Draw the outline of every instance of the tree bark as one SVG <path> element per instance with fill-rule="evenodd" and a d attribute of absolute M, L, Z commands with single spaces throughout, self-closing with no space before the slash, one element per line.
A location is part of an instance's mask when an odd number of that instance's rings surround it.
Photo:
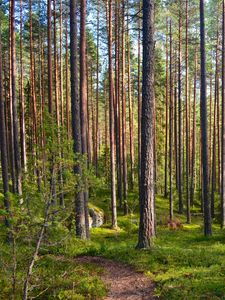
<path fill-rule="evenodd" d="M 204 214 L 204 231 L 206 237 L 212 235 L 211 213 L 210 200 L 208 194 L 208 155 L 207 122 L 207 103 L 206 80 L 206 66 L 205 43 L 205 30 L 204 7 L 204 0 L 200 0 L 200 40 L 201 62 L 201 98 L 200 103 L 201 125 L 201 133 L 202 151 L 203 171 L 203 192 Z"/>
<path fill-rule="evenodd" d="M 71 91 L 71 108 L 72 126 L 72 130 L 74 145 L 74 153 L 78 156 L 82 154 L 81 136 L 80 119 L 80 104 L 78 90 L 78 73 L 77 62 L 78 58 L 77 41 L 77 20 L 76 15 L 77 9 L 76 4 L 76 0 L 70 0 L 70 57 Z M 77 187 L 78 189 L 75 201 L 75 209 L 76 231 L 76 235 L 84 240 L 86 237 L 85 215 L 84 206 L 84 193 L 80 189 L 79 183 Z M 74 167 L 74 173 L 80 177 L 82 176 L 82 171 L 79 163 L 76 163 Z"/>
<path fill-rule="evenodd" d="M 179 51 L 178 72 L 178 169 L 179 185 L 178 189 L 179 197 L 179 213 L 182 214 L 183 212 L 183 180 L 182 171 L 183 167 L 182 160 L 182 23 L 181 6 L 181 2 L 180 0 L 179 17 Z"/>
<path fill-rule="evenodd" d="M 11 74 L 12 80 L 11 78 L 12 90 L 12 103 L 13 121 L 14 143 L 15 160 L 16 180 L 16 191 L 20 196 L 22 193 L 22 178 L 21 159 L 20 152 L 18 124 L 17 104 L 16 89 L 16 50 L 15 29 L 15 0 L 11 0 L 11 54 Z"/>
<path fill-rule="evenodd" d="M 9 187 L 8 166 L 7 145 L 6 129 L 5 118 L 5 106 L 3 96 L 3 90 L 2 69 L 2 50 L 1 29 L 1 21 L 0 24 L 0 139 L 1 161 L 2 177 L 3 183 L 4 201 L 4 205 L 7 212 L 8 214 L 10 210 L 10 204 L 9 197 L 8 192 L 9 194 Z M 9 227 L 9 223 L 8 216 L 6 216 L 5 219 L 5 223 L 6 227 Z"/>
<path fill-rule="evenodd" d="M 115 171 L 115 138 L 114 133 L 115 135 L 114 112 L 114 101 L 113 96 L 114 98 L 113 76 L 112 53 L 112 0 L 109 0 L 108 5 L 108 49 L 109 71 L 109 103 L 110 125 L 110 154 L 111 176 L 111 196 L 112 218 L 112 228 L 116 228 L 117 226 L 117 218 L 116 197 L 116 192 Z"/>
<path fill-rule="evenodd" d="M 190 194 L 190 202 L 193 207 L 194 202 L 195 184 L 195 176 L 196 172 L 195 168 L 196 158 L 196 102 L 197 76 L 197 53 L 195 53 L 195 65 L 194 84 L 194 90 L 193 109 L 193 125 L 192 140 L 192 152 L 191 171 L 191 175 Z"/>
<path fill-rule="evenodd" d="M 223 229 L 225 226 L 225 1 L 223 0 L 223 14 L 222 35 L 222 127 L 221 138 L 222 136 L 221 146 L 222 150 L 221 151 L 222 155 L 221 156 L 221 225 Z"/>
<path fill-rule="evenodd" d="M 186 211 L 187 217 L 187 223 L 190 224 L 191 222 L 190 203 L 190 198 L 189 179 L 189 166 L 190 162 L 189 143 L 189 97 L 188 93 L 189 75 L 189 61 L 188 42 L 188 25 L 189 21 L 188 14 L 188 0 L 186 0 L 186 48 L 185 59 L 186 75 L 185 94 L 185 98 L 186 114 L 185 118 L 186 122 L 186 203 L 187 213 Z"/>
<path fill-rule="evenodd" d="M 122 149 L 123 169 L 123 188 L 124 208 L 124 214 L 128 214 L 127 199 L 128 186 L 127 177 L 127 153 L 126 132 L 126 90 L 125 69 L 125 1 L 123 0 L 122 3 L 122 145 L 123 145 Z"/>
<path fill-rule="evenodd" d="M 24 74 L 23 57 L 23 0 L 20 0 L 20 98 L 21 118 L 21 125 L 20 129 L 21 145 L 21 159 L 22 165 L 24 172 L 27 172 L 27 162 L 26 143 L 26 132 L 25 125 L 25 108 L 24 89 L 24 82 L 23 78 Z"/>
<path fill-rule="evenodd" d="M 87 88 L 86 65 L 86 0 L 81 0 L 80 5 L 80 113 L 81 131 L 82 153 L 85 157 L 85 162 L 87 168 Z M 85 182 L 84 201 L 85 218 L 86 230 L 86 236 L 88 239 L 90 234 L 89 231 L 89 224 L 88 201 L 88 190 Z"/>
<path fill-rule="evenodd" d="M 142 106 L 141 87 L 141 16 L 139 15 L 141 12 L 141 1 L 139 4 L 138 24 L 138 92 L 137 90 L 138 94 L 138 176 L 139 186 L 140 188 L 141 172 L 141 116 Z"/>
<path fill-rule="evenodd" d="M 141 168 L 140 197 L 140 214 L 139 237 L 137 248 L 149 248 L 152 244 L 152 239 L 155 235 L 155 196 L 154 169 L 155 165 L 154 160 L 154 132 L 155 106 L 154 83 L 154 5 L 154 0 L 143 0 L 143 57 L 142 102 L 142 111 L 141 134 Z"/>
<path fill-rule="evenodd" d="M 131 175 L 130 176 L 130 184 L 131 190 L 133 190 L 134 184 L 134 122 L 133 103 L 131 87 L 131 77 L 130 48 L 130 43 L 129 24 L 129 20 L 128 15 L 129 11 L 128 4 L 129 4 L 127 1 L 127 66 L 128 90 L 129 110 L 129 125 L 130 145 L 130 171 Z"/>
<path fill-rule="evenodd" d="M 173 59 L 172 36 L 172 22 L 170 19 L 170 94 L 169 101 L 170 99 L 169 106 L 169 182 L 170 190 L 169 194 L 170 218 L 171 222 L 173 219 L 173 111 L 174 107 L 173 102 L 174 101 L 173 96 L 174 98 L 173 91 Z"/>
<path fill-rule="evenodd" d="M 168 194 L 168 186 L 167 188 L 168 182 L 168 111 L 169 95 L 168 82 L 169 78 L 168 73 L 168 34 L 169 36 L 168 27 L 168 18 L 166 21 L 166 93 L 165 97 L 166 107 L 165 106 L 166 111 L 165 130 L 165 150 L 164 169 L 164 197 L 167 198 Z"/>
<path fill-rule="evenodd" d="M 47 9 L 48 28 L 47 30 L 48 32 L 48 107 L 49 115 L 50 113 L 52 116 L 53 111 L 52 102 L 52 15 L 51 0 L 48 0 Z"/>

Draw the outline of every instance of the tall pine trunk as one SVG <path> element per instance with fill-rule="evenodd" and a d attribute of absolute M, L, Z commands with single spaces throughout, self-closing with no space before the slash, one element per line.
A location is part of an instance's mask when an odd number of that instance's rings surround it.
<path fill-rule="evenodd" d="M 201 125 L 201 139 L 202 147 L 201 152 L 202 150 L 203 171 L 203 193 L 204 215 L 204 231 L 206 237 L 212 235 L 211 212 L 210 201 L 208 193 L 208 155 L 207 122 L 207 103 L 206 80 L 206 66 L 205 43 L 205 29 L 204 6 L 204 0 L 200 0 L 200 40 L 201 62 L 201 98 L 200 103 Z"/>
<path fill-rule="evenodd" d="M 180 1 L 179 14 L 179 49 L 178 70 L 178 170 L 179 184 L 178 188 L 179 198 L 179 213 L 182 214 L 183 212 L 183 182 L 182 169 L 183 171 L 182 165 L 183 167 L 182 160 L 182 110 L 182 22 L 181 7 L 181 3 Z"/>
<path fill-rule="evenodd" d="M 117 226 L 117 217 L 116 196 L 116 189 L 115 168 L 115 134 L 114 113 L 114 99 L 113 74 L 112 53 L 112 0 L 109 0 L 108 5 L 108 49 L 109 71 L 109 103 L 110 135 L 110 154 L 111 176 L 111 196 L 112 218 L 112 228 L 116 228 Z"/>
<path fill-rule="evenodd" d="M 169 193 L 170 219 L 171 221 L 173 218 L 173 124 L 173 100 L 174 102 L 173 96 L 174 98 L 173 91 L 173 59 L 172 36 L 172 22 L 170 19 L 170 84 L 169 111 L 169 183 L 170 189 Z"/>
<path fill-rule="evenodd" d="M 222 37 L 222 128 L 221 139 L 222 137 L 221 146 L 221 154 L 222 152 L 221 159 L 221 217 L 222 215 L 221 221 L 221 225 L 223 229 L 225 226 L 225 1 L 223 0 L 223 16 Z"/>
<path fill-rule="evenodd" d="M 81 137 L 80 118 L 80 105 L 78 87 L 78 73 L 77 62 L 78 58 L 77 41 L 77 23 L 76 12 L 77 14 L 76 0 L 70 0 L 70 56 L 71 90 L 71 108 L 72 126 L 72 130 L 74 145 L 74 151 L 75 155 L 81 155 L 82 153 Z M 78 182 L 78 191 L 76 195 L 75 204 L 75 211 L 76 231 L 76 235 L 84 240 L 86 237 L 85 215 L 84 204 L 84 195 L 83 191 L 80 191 L 80 186 Z M 81 168 L 79 163 L 76 163 L 74 167 L 74 173 L 79 176 L 82 176 Z"/>
<path fill-rule="evenodd" d="M 154 132 L 155 106 L 154 83 L 154 28 L 154 0 L 144 0 L 143 3 L 143 68 L 142 91 L 142 106 L 141 139 L 141 166 L 140 197 L 140 214 L 139 237 L 137 248 L 149 248 L 152 244 L 152 239 L 155 235 L 155 189 L 154 176 L 155 174 L 154 169 L 155 165 L 154 158 Z"/>
<path fill-rule="evenodd" d="M 188 27 L 189 23 L 188 12 L 188 0 L 186 0 L 186 43 L 185 48 L 186 46 L 185 59 L 186 74 L 185 93 L 185 98 L 186 114 L 185 118 L 186 124 L 186 205 L 187 213 L 186 211 L 187 217 L 187 224 L 191 223 L 190 203 L 190 199 L 189 180 L 189 171 L 190 159 L 189 132 L 189 95 L 188 91 L 189 77 L 189 60 L 188 41 Z"/>
<path fill-rule="evenodd" d="M 80 113 L 81 131 L 82 153 L 85 157 L 85 163 L 87 168 L 87 152 L 88 148 L 87 147 L 87 114 L 87 88 L 86 65 L 86 0 L 81 0 L 80 5 Z M 88 190 L 87 185 L 85 182 L 84 201 L 85 216 L 86 232 L 86 237 L 89 238 L 89 223 L 88 200 Z"/>
<path fill-rule="evenodd" d="M 6 127 L 5 120 L 5 105 L 3 97 L 3 91 L 2 70 L 2 51 L 1 30 L 1 22 L 0 24 L 0 136 L 1 144 L 0 142 L 1 158 L 1 163 L 2 177 L 3 183 L 4 201 L 4 205 L 7 212 L 9 212 L 10 208 L 10 204 L 8 192 L 9 192 L 9 187 L 8 166 L 7 145 Z M 9 221 L 7 217 L 5 217 L 5 224 L 8 228 L 9 226 Z"/>
<path fill-rule="evenodd" d="M 10 16 L 11 20 L 11 70 L 11 77 L 12 99 L 12 106 L 13 118 L 13 122 L 14 142 L 15 165 L 16 175 L 16 192 L 21 195 L 22 193 L 22 178 L 21 159 L 20 152 L 18 122 L 17 105 L 16 84 L 16 50 L 15 29 L 15 0 L 11 0 L 11 12 Z"/>

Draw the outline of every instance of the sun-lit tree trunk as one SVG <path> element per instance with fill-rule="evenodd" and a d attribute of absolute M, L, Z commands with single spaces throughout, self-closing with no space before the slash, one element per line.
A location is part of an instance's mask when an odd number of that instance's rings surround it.
<path fill-rule="evenodd" d="M 141 170 L 141 116 L 142 106 L 141 87 L 141 14 L 141 0 L 139 4 L 138 23 L 138 91 L 137 89 L 138 97 L 138 176 L 139 186 L 140 188 Z"/>
<path fill-rule="evenodd" d="M 211 70 L 209 80 L 210 81 L 209 86 L 209 120 L 209 183 L 211 180 L 212 172 L 211 168 L 212 164 L 212 120 L 213 112 L 212 114 L 213 96 L 213 89 L 212 76 L 212 72 Z M 213 70 L 213 66 L 211 62 L 211 69 L 212 71 Z"/>
<path fill-rule="evenodd" d="M 122 33 L 121 31 L 122 37 L 122 51 L 122 81 L 122 143 L 123 147 L 122 148 L 123 168 L 123 188 L 124 208 L 124 213 L 126 214 L 128 213 L 127 200 L 128 187 L 127 176 L 127 153 L 126 132 L 126 89 L 125 68 L 125 1 L 123 0 L 122 3 Z"/>
<path fill-rule="evenodd" d="M 213 135 L 212 154 L 212 166 L 211 175 L 212 173 L 211 180 L 211 209 L 212 219 L 214 216 L 214 203 L 216 187 L 216 144 L 217 140 L 216 127 L 217 107 L 218 103 L 217 98 L 218 88 L 217 90 L 218 80 L 217 75 L 218 51 L 216 46 L 216 60 L 215 79 L 214 103 L 213 122 Z"/>
<path fill-rule="evenodd" d="M 120 1 L 116 0 L 115 5 L 115 97 L 114 101 L 115 109 L 114 117 L 115 121 L 115 133 L 116 151 L 116 155 L 117 185 L 117 191 L 119 203 L 120 208 L 122 208 L 123 196 L 123 185 L 122 176 L 123 172 L 122 159 L 122 140 L 121 123 L 122 125 L 121 118 L 121 72 L 120 48 L 121 42 L 120 31 L 121 33 L 120 26 L 120 19 L 121 15 L 120 8 Z"/>
<path fill-rule="evenodd" d="M 48 60 L 47 58 L 48 66 L 48 110 L 49 114 L 51 114 L 53 113 L 52 100 L 52 15 L 51 0 L 48 0 L 47 13 L 48 21 L 48 25 L 47 29 L 48 33 Z"/>
<path fill-rule="evenodd" d="M 3 89 L 2 62 L 2 50 L 1 29 L 1 21 L 0 23 L 0 137 L 1 163 L 2 179 L 3 183 L 4 201 L 4 205 L 7 212 L 9 212 L 10 208 L 9 194 L 9 186 L 8 167 L 8 163 L 7 146 L 7 142 L 5 118 L 5 105 L 3 97 Z M 7 217 L 5 217 L 5 224 L 8 228 L 10 226 L 9 221 Z"/>
<path fill-rule="evenodd" d="M 22 193 L 22 177 L 21 160 L 20 151 L 19 138 L 18 121 L 17 106 L 16 85 L 16 50 L 15 29 L 15 0 L 10 0 L 11 4 L 11 16 L 10 14 L 11 22 L 11 50 L 10 48 L 11 54 L 11 74 L 12 96 L 12 108 L 13 116 L 14 148 L 15 160 L 16 180 L 16 192 L 21 195 Z"/>
<path fill-rule="evenodd" d="M 173 55 L 175 56 L 174 67 L 173 81 L 174 81 L 173 85 L 174 93 L 174 107 L 173 111 L 174 115 L 173 121 L 174 125 L 174 154 L 175 170 L 175 174 L 176 188 L 178 191 L 179 186 L 178 167 L 178 137 L 177 114 L 177 110 L 178 106 L 177 104 L 178 100 L 177 85 L 177 77 L 174 75 L 177 74 L 177 66 L 176 55 L 176 51 L 174 48 Z"/>
<path fill-rule="evenodd" d="M 99 136 L 99 40 L 100 36 L 99 31 L 99 11 L 100 9 L 99 0 L 98 0 L 97 5 L 97 50 L 96 48 L 97 53 L 96 70 L 96 122 L 95 143 L 96 147 L 95 152 L 95 167 L 96 177 L 98 174 L 98 154 Z"/>
<path fill-rule="evenodd" d="M 62 0 L 60 0 L 60 53 L 59 58 L 60 70 L 60 74 L 59 78 L 60 82 L 60 99 L 61 117 L 61 126 L 64 127 L 64 94 L 63 83 L 64 79 L 63 72 L 63 7 Z"/>
<path fill-rule="evenodd" d="M 115 134 L 114 113 L 114 101 L 113 97 L 114 97 L 113 75 L 112 53 L 112 0 L 109 0 L 107 9 L 108 11 L 108 50 L 109 72 L 109 109 L 110 131 L 110 149 L 111 181 L 111 197 L 112 219 L 112 227 L 115 228 L 117 227 L 117 217 L 116 196 L 116 189 L 115 168 Z"/>
<path fill-rule="evenodd" d="M 70 135 L 70 110 L 69 93 L 69 69 L 68 71 L 69 66 L 69 62 L 68 45 L 68 21 L 66 17 L 66 22 L 65 37 L 66 41 L 65 46 L 66 46 L 65 63 L 65 72 L 66 70 L 65 78 L 66 76 L 65 80 L 66 96 L 65 94 L 66 102 L 66 124 L 67 136 L 69 139 Z"/>
<path fill-rule="evenodd" d="M 62 128 L 63 130 L 64 126 L 64 100 L 63 81 L 63 55 L 62 34 L 62 29 L 63 31 L 62 24 L 62 13 L 63 15 L 62 6 L 62 0 L 60 0 L 60 33 L 59 44 L 60 42 L 59 49 L 59 100 L 59 120 L 59 124 Z M 61 161 L 59 163 L 59 181 L 60 193 L 59 197 L 60 201 L 60 205 L 64 207 L 65 203 L 64 202 L 64 193 L 63 189 L 64 185 L 63 174 L 63 165 Z M 63 136 L 60 131 L 59 134 L 59 145 L 63 144 Z M 62 147 L 60 147 L 59 152 L 60 157 L 63 159 L 64 155 Z"/>
<path fill-rule="evenodd" d="M 106 174 L 106 178 L 108 178 L 108 170 L 109 172 L 108 167 L 108 117 L 109 119 L 108 110 L 108 105 L 107 96 L 106 79 L 104 82 L 104 95 L 105 101 L 104 108 L 105 112 L 104 110 L 105 124 L 105 166 Z"/>
<path fill-rule="evenodd" d="M 37 176 L 37 182 L 39 190 L 40 190 L 40 175 L 39 170 L 37 166 L 38 153 L 37 148 L 39 147 L 34 147 L 39 145 L 38 134 L 38 130 L 37 109 L 37 101 L 35 83 L 35 60 L 34 56 L 33 39 L 33 30 L 32 9 L 32 0 L 29 0 L 29 14 L 30 24 L 29 28 L 30 40 L 30 83 L 30 96 L 32 105 L 32 109 L 33 129 L 33 144 L 32 151 L 35 175 Z"/>
<path fill-rule="evenodd" d="M 25 108 L 24 89 L 24 75 L 23 56 L 23 0 L 20 0 L 20 101 L 21 121 L 20 131 L 21 149 L 21 159 L 22 167 L 25 173 L 27 170 L 27 162 L 26 143 L 26 139 L 25 120 Z"/>
<path fill-rule="evenodd" d="M 189 9 L 188 4 L 189 6 L 188 0 L 186 0 L 186 31 L 185 52 L 185 66 L 186 70 L 185 85 L 185 108 L 186 138 L 186 192 L 187 220 L 187 224 L 191 223 L 190 203 L 190 199 L 189 178 L 189 172 L 190 156 L 189 149 L 190 151 L 189 140 L 189 95 L 188 91 L 189 81 L 189 54 L 188 47 L 189 49 L 188 30 L 189 20 L 188 11 Z"/>
<path fill-rule="evenodd" d="M 194 202 L 195 184 L 195 177 L 196 171 L 195 167 L 196 163 L 196 106 L 197 80 L 197 62 L 198 64 L 197 57 L 197 53 L 195 53 L 195 64 L 194 83 L 194 89 L 193 108 L 193 113 L 192 134 L 192 151 L 191 170 L 191 175 L 190 194 L 190 202 L 193 207 Z"/>
<path fill-rule="evenodd" d="M 129 17 L 128 19 L 129 11 L 129 6 L 128 8 L 129 3 L 127 1 L 127 70 L 128 90 L 129 110 L 129 123 L 130 151 L 130 184 L 131 190 L 133 190 L 134 184 L 134 122 L 133 103 L 131 87 L 131 77 L 130 48 L 130 42 L 129 23 Z"/>
<path fill-rule="evenodd" d="M 78 86 L 78 72 L 77 63 L 78 59 L 77 40 L 77 19 L 76 15 L 77 9 L 76 4 L 76 0 L 70 0 L 70 57 L 71 91 L 71 108 L 72 126 L 72 130 L 74 145 L 74 152 L 77 156 L 82 154 L 80 119 L 80 106 Z M 84 193 L 80 189 L 79 183 L 78 185 L 78 189 L 75 200 L 75 211 L 76 231 L 76 235 L 82 239 L 86 239 L 85 213 L 84 204 Z M 74 173 L 79 176 L 82 176 L 82 171 L 79 163 L 76 163 L 74 167 Z"/>
<path fill-rule="evenodd" d="M 93 164 L 92 153 L 93 153 L 92 150 L 93 129 L 93 125 L 91 123 L 92 101 L 93 103 L 92 97 L 92 66 L 91 64 L 90 70 L 91 76 L 90 74 L 91 80 L 89 80 L 89 69 L 88 67 L 89 61 L 87 58 L 87 64 L 86 69 L 87 73 L 86 77 L 87 77 L 87 115 L 87 129 L 88 135 L 87 140 L 88 138 L 87 148 L 88 156 L 87 154 L 88 160 L 88 165 L 89 167 L 92 162 Z M 89 84 L 90 81 L 91 83 L 91 84 Z M 89 87 L 90 85 L 91 85 L 91 87 Z"/>
<path fill-rule="evenodd" d="M 222 152 L 221 159 L 221 217 L 222 215 L 221 221 L 221 225 L 223 229 L 225 226 L 225 1 L 223 0 L 223 14 L 222 35 L 222 131 L 221 135 L 222 139 L 221 144 L 221 154 Z"/>
<path fill-rule="evenodd" d="M 58 38 L 57 34 L 57 30 L 56 17 L 57 19 L 56 13 L 57 15 L 56 8 L 56 0 L 53 0 L 53 5 L 54 13 L 53 11 L 54 27 L 53 29 L 54 33 L 54 93 L 55 103 L 56 117 L 57 129 L 59 129 L 60 122 L 60 118 L 59 101 L 59 95 L 58 76 L 58 55 L 57 38 Z M 58 136 L 58 143 L 59 141 L 59 134 Z"/>
<path fill-rule="evenodd" d="M 179 200 L 179 213 L 182 214 L 183 212 L 183 179 L 182 172 L 183 168 L 182 157 L 182 20 L 181 9 L 182 9 L 181 5 L 181 1 L 180 0 L 179 15 L 179 46 L 178 52 L 179 50 L 178 67 L 178 170 L 179 184 L 178 188 Z"/>
<path fill-rule="evenodd" d="M 9 5 L 9 55 L 9 87 L 8 85 L 9 93 L 9 121 L 8 130 L 10 138 L 9 149 L 9 153 L 8 157 L 9 157 L 11 175 L 12 183 L 12 191 L 15 193 L 17 189 L 16 182 L 16 176 L 15 157 L 14 136 L 13 115 L 13 110 L 12 89 L 12 50 L 11 52 L 12 44 L 12 30 L 11 21 L 12 23 L 11 16 L 11 9 L 12 3 L 10 0 Z"/>
<path fill-rule="evenodd" d="M 173 218 L 173 124 L 173 113 L 174 105 L 173 103 L 174 101 L 173 96 L 174 98 L 173 91 L 173 63 L 173 47 L 172 42 L 173 44 L 172 35 L 172 22 L 170 19 L 170 86 L 169 105 L 169 185 L 170 189 L 169 193 L 170 213 L 170 220 L 174 219 Z"/>
<path fill-rule="evenodd" d="M 81 132 L 82 150 L 82 154 L 86 156 L 85 161 L 86 159 L 86 167 L 87 165 L 87 88 L 86 65 L 86 0 L 81 0 L 80 5 L 80 104 L 80 112 Z M 85 221 L 86 227 L 86 235 L 88 239 L 90 234 L 89 231 L 89 223 L 88 200 L 88 191 L 87 186 L 85 187 L 84 196 Z"/>
<path fill-rule="evenodd" d="M 168 194 L 168 113 L 169 95 L 169 90 L 168 86 L 169 84 L 168 79 L 169 81 L 168 62 L 169 62 L 168 55 L 168 34 L 169 36 L 168 27 L 168 18 L 166 21 L 166 84 L 165 101 L 166 103 L 165 107 L 166 111 L 165 115 L 166 120 L 165 121 L 165 145 L 164 172 L 164 197 L 167 198 Z"/>
<path fill-rule="evenodd" d="M 51 0 L 48 0 L 47 11 L 48 25 L 47 29 L 48 33 L 48 112 L 51 117 L 53 122 L 54 113 L 53 108 L 53 78 L 52 74 L 55 74 L 53 73 L 52 62 L 52 11 Z M 53 195 L 52 200 L 53 203 L 56 203 L 56 189 L 55 174 L 55 170 L 54 161 L 55 159 L 52 154 L 51 160 L 51 164 L 50 169 L 51 175 L 50 184 L 51 194 Z M 50 126 L 54 125 L 52 123 Z"/>

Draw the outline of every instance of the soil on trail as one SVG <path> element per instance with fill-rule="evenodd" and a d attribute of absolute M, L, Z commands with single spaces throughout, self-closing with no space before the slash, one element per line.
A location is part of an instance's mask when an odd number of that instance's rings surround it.
<path fill-rule="evenodd" d="M 101 278 L 106 285 L 108 289 L 108 295 L 104 300 L 110 300 L 114 299 L 121 300 L 149 300 L 158 299 L 153 295 L 154 289 L 154 285 L 152 281 L 142 273 L 135 271 L 132 267 L 110 260 L 100 257 L 94 257 L 85 256 L 77 258 L 77 263 L 86 263 L 95 264 L 103 268 L 104 272 L 101 276 Z"/>

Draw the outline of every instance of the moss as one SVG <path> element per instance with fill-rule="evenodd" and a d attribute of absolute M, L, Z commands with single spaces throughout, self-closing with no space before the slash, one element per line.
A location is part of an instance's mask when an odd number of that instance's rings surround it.
<path fill-rule="evenodd" d="M 107 223 L 102 228 L 92 229 L 91 234 L 91 242 L 84 242 L 83 249 L 78 251 L 74 243 L 71 241 L 70 246 L 67 250 L 67 255 L 78 255 L 82 254 L 93 255 L 100 255 L 132 265 L 138 270 L 144 272 L 156 282 L 156 289 L 155 293 L 163 299 L 225 299 L 225 236 L 218 224 L 214 224 L 213 229 L 213 237 L 209 238 L 204 237 L 202 225 L 202 217 L 198 215 L 192 219 L 192 224 L 185 224 L 186 218 L 175 213 L 175 218 L 179 220 L 183 223 L 183 227 L 178 230 L 171 230 L 167 228 L 168 212 L 168 200 L 162 197 L 157 197 L 156 205 L 158 222 L 157 233 L 157 237 L 153 248 L 146 251 L 138 251 L 134 249 L 137 242 L 138 224 L 139 217 L 135 209 L 130 215 L 126 216 L 119 214 L 118 221 L 120 230 L 116 231 L 109 228 Z M 95 201 L 100 203 L 100 199 Z"/>
<path fill-rule="evenodd" d="M 134 193 L 129 196 L 128 202 L 134 208 L 129 215 L 124 217 L 121 210 L 118 215 L 119 230 L 112 230 L 109 221 L 100 228 L 92 228 L 90 241 L 83 241 L 75 238 L 72 231 L 62 243 L 42 247 L 41 251 L 42 257 L 37 261 L 32 278 L 32 285 L 37 287 L 32 290 L 33 296 L 47 288 L 46 292 L 37 299 L 102 299 L 106 293 L 106 289 L 100 278 L 102 270 L 94 265 L 80 265 L 75 262 L 74 257 L 82 255 L 102 256 L 132 265 L 139 271 L 143 271 L 148 276 L 154 280 L 156 284 L 155 294 L 164 299 L 191 299 L 225 299 L 225 233 L 216 222 L 213 226 L 213 235 L 210 239 L 203 236 L 202 217 L 198 215 L 192 218 L 192 224 L 185 224 L 186 218 L 175 213 L 175 218 L 181 222 L 184 226 L 178 230 L 170 230 L 167 225 L 168 217 L 168 200 L 157 196 L 156 206 L 158 223 L 156 240 L 152 249 L 145 251 L 134 250 L 137 242 L 139 216 L 137 212 L 138 196 Z M 22 251 L 18 251 L 18 299 L 20 299 L 25 266 L 27 266 L 32 249 L 22 242 L 19 246 Z M 4 264 L 0 264 L 0 288 L 3 299 L 7 299 L 10 292 L 11 277 L 10 268 L 3 267 L 10 264 L 10 259 Z M 105 211 L 106 208 L 110 219 L 109 203 L 104 201 L 110 196 L 108 190 L 97 191 L 92 203 Z M 1 245 L 1 257 L 7 257 L 7 245 Z M 68 234 L 68 230 L 60 227 L 60 239 L 64 234 Z"/>

